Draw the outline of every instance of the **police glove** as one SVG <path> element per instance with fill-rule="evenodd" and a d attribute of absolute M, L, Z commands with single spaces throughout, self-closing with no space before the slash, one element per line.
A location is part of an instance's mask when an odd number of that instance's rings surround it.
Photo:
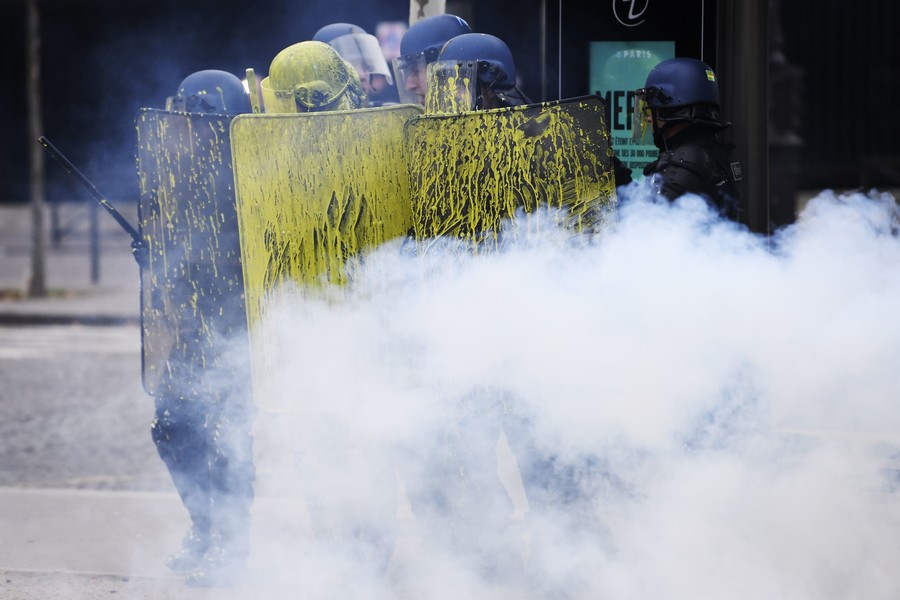
<path fill-rule="evenodd" d="M 134 240 L 131 244 L 131 252 L 137 263 L 141 269 L 147 269 L 149 266 L 149 247 L 141 240 Z"/>

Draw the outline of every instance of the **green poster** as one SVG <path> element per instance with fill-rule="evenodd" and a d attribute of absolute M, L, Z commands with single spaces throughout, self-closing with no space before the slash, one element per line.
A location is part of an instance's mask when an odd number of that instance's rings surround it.
<path fill-rule="evenodd" d="M 675 41 L 625 42 L 590 42 L 590 90 L 604 98 L 611 143 L 618 158 L 631 169 L 634 179 L 641 179 L 644 166 L 657 158 L 658 150 L 652 143 L 648 133 L 644 143 L 632 142 L 632 119 L 635 90 L 643 87 L 650 70 L 661 61 L 674 57 Z"/>

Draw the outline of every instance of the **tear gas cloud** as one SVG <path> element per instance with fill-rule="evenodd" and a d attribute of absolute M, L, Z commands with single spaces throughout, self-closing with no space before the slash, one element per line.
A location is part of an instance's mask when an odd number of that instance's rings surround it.
<path fill-rule="evenodd" d="M 900 587 L 895 571 L 900 553 L 900 407 L 900 246 L 897 203 L 891 195 L 822 193 L 807 204 L 797 222 L 767 239 L 716 217 L 697 197 L 686 197 L 673 205 L 649 200 L 643 187 L 634 183 L 613 227 L 590 239 L 563 233 L 548 224 L 508 242 L 503 251 L 476 255 L 437 249 L 417 258 L 391 243 L 369 254 L 338 301 L 287 295 L 260 329 L 277 356 L 266 375 L 271 395 L 257 398 L 268 423 L 284 426 L 280 454 L 297 457 L 299 484 L 322 502 L 322 513 L 309 509 L 310 522 L 329 516 L 318 548 L 304 539 L 308 558 L 274 551 L 258 538 L 253 556 L 296 578 L 291 589 L 331 590 L 350 584 L 353 597 L 492 598 L 503 588 L 515 597 L 564 590 L 573 597 L 896 598 Z M 364 554 L 395 532 L 400 536 L 386 583 L 349 565 L 367 564 Z M 522 476 L 505 474 L 509 497 L 486 492 L 498 455 L 502 466 L 544 456 L 553 469 L 522 469 Z M 410 501 L 408 516 L 394 523 L 396 486 L 390 473 L 397 473 Z M 540 482 L 551 470 L 564 485 L 546 497 Z M 435 497 L 446 498 L 453 520 L 429 511 Z M 500 422 L 510 451 L 493 452 Z M 263 443 L 273 435 L 258 425 Z M 535 494 L 523 500 L 520 484 Z"/>

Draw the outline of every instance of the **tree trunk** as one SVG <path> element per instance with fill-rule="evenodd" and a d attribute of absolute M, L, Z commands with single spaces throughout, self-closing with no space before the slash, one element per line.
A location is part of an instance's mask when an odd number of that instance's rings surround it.
<path fill-rule="evenodd" d="M 44 219 L 45 210 L 44 163 L 44 155 L 38 139 L 42 134 L 42 122 L 40 76 L 40 21 L 38 0 L 25 0 L 26 6 L 27 36 L 27 95 L 29 132 L 30 170 L 30 193 L 32 213 L 32 253 L 31 272 L 28 284 L 28 295 L 32 297 L 42 297 L 46 295 L 45 253 L 46 247 Z"/>

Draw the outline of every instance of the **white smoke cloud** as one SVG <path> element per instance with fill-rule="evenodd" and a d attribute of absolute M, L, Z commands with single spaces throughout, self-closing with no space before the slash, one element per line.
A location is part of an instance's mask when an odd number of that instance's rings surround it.
<path fill-rule="evenodd" d="M 387 245 L 369 256 L 340 300 L 285 301 L 264 326 L 281 367 L 272 374 L 274 421 L 289 422 L 284 439 L 297 459 L 300 486 L 321 496 L 333 526 L 325 534 L 335 545 L 303 543 L 317 563 L 280 553 L 280 564 L 291 564 L 304 589 L 341 590 L 357 598 L 445 598 L 550 597 L 558 591 L 585 598 L 896 598 L 900 592 L 896 570 L 900 560 L 900 246 L 897 203 L 891 195 L 822 193 L 808 204 L 795 224 L 767 239 L 716 217 L 699 198 L 686 197 L 674 204 L 654 202 L 636 185 L 613 226 L 593 239 L 573 237 L 547 225 L 512 242 L 500 253 L 473 255 L 437 250 L 416 259 L 399 246 Z M 496 469 L 493 447 L 499 421 L 521 426 L 506 433 L 521 463 L 523 440 L 547 459 L 575 493 L 566 505 L 544 505 L 544 498 L 480 496 L 462 485 Z M 408 491 L 421 484 L 450 486 L 455 521 L 430 521 L 413 500 L 411 521 L 394 505 L 395 471 Z M 400 539 L 386 580 L 360 572 L 358 533 L 374 529 L 389 538 L 395 526 Z M 270 558 L 262 539 L 253 554 Z M 491 515 L 503 521 L 495 537 Z M 527 510 L 524 521 L 504 517 Z"/>

